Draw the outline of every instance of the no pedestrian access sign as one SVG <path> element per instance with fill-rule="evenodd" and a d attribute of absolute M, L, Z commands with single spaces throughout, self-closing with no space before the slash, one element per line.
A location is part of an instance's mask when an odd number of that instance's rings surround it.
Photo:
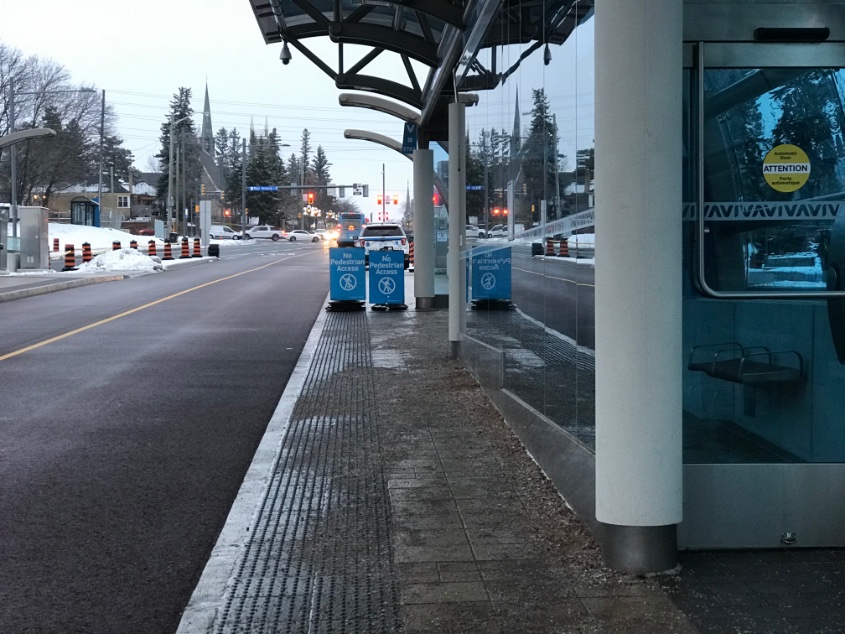
<path fill-rule="evenodd" d="M 782 144 L 771 149 L 764 158 L 763 165 L 763 176 L 767 183 L 776 191 L 789 193 L 797 190 L 804 186 L 808 181 L 811 170 L 811 164 L 808 156 L 800 147 L 790 144 Z"/>
<path fill-rule="evenodd" d="M 366 301 L 365 248 L 330 248 L 330 300 L 335 301 Z"/>
<path fill-rule="evenodd" d="M 404 306 L 404 252 L 400 250 L 390 251 L 370 251 L 369 258 L 369 291 L 370 303 L 375 305 L 398 306 Z"/>

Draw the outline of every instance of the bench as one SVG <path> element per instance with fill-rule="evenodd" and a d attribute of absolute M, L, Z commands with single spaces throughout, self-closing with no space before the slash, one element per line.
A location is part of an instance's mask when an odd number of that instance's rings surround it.
<path fill-rule="evenodd" d="M 804 363 L 802 355 L 796 351 L 772 351 L 763 346 L 745 347 L 735 341 L 727 343 L 700 345 L 692 348 L 687 365 L 689 370 L 702 372 L 714 378 L 752 386 L 764 387 L 771 384 L 798 383 L 804 379 Z"/>

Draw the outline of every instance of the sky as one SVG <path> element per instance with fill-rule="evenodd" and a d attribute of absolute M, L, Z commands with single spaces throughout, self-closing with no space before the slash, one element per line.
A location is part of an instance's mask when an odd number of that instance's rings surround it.
<path fill-rule="evenodd" d="M 370 110 L 338 106 L 339 91 L 328 77 L 294 48 L 288 66 L 279 61 L 281 45 L 265 45 L 248 0 L 148 0 L 132 3 L 109 0 L 40 0 L 36 2 L 4 1 L 0 21 L 0 42 L 24 53 L 60 63 L 70 72 L 72 82 L 105 90 L 106 101 L 118 116 L 118 133 L 135 156 L 137 169 L 150 172 L 148 159 L 160 150 L 160 127 L 169 110 L 169 102 L 181 86 L 192 88 L 196 130 L 201 126 L 205 85 L 209 92 L 213 128 L 236 128 L 244 134 L 253 123 L 258 132 L 276 127 L 283 141 L 293 147 L 283 149 L 283 157 L 298 151 L 303 128 L 310 130 L 312 151 L 322 144 L 330 163 L 333 182 L 338 185 L 369 184 L 370 197 L 355 197 L 365 214 L 377 211 L 375 194 L 384 188 L 389 200 L 397 193 L 401 204 L 387 206 L 393 220 L 399 220 L 408 188 L 412 186 L 412 162 L 398 153 L 369 142 L 343 139 L 343 129 L 354 128 L 377 132 L 401 141 L 402 121 Z M 317 47 L 335 67 L 336 47 L 328 42 Z"/>

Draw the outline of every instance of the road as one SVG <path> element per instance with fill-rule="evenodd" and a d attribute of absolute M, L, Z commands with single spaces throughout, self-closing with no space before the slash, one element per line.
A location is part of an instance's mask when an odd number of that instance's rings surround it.
<path fill-rule="evenodd" d="M 223 250 L 221 260 L 105 284 L 97 284 L 0 304 L 0 509 L 0 632 L 172 633 L 199 577 L 256 448 L 328 292 L 328 258 L 322 244 L 262 243 Z"/>
<path fill-rule="evenodd" d="M 549 327 L 569 337 L 579 345 L 595 349 L 594 317 L 594 267 L 575 263 L 575 259 L 531 257 L 529 245 L 514 245 L 512 252 L 512 299 L 520 310 Z"/>

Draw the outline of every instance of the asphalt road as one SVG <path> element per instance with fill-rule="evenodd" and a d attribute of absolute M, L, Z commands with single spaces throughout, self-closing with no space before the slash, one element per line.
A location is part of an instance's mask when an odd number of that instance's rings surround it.
<path fill-rule="evenodd" d="M 571 259 L 531 257 L 529 245 L 512 247 L 512 299 L 520 310 L 549 327 L 569 337 L 579 345 L 594 349 L 595 345 L 594 318 L 594 267 L 577 264 Z"/>
<path fill-rule="evenodd" d="M 0 593 L 0 632 L 158 633 L 174 631 L 228 512 L 256 448 L 328 292 L 327 252 L 322 245 L 261 242 L 248 248 L 223 249 L 221 260 L 110 283 L 92 285 L 0 304 Z"/>

